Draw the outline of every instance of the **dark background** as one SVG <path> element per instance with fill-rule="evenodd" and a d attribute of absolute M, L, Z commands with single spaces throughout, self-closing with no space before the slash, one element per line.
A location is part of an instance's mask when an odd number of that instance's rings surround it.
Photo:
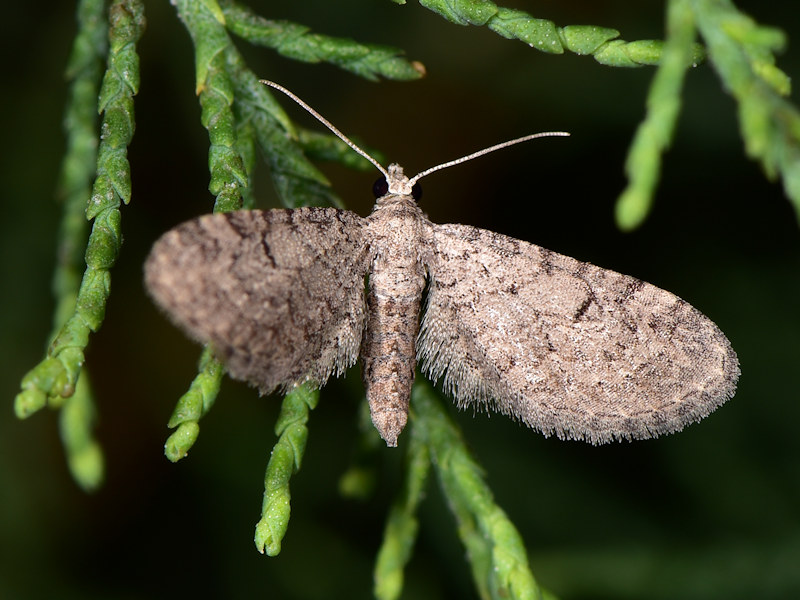
<path fill-rule="evenodd" d="M 422 205 L 433 221 L 476 224 L 653 282 L 684 297 L 718 323 L 740 355 L 742 375 L 737 396 L 702 423 L 660 440 L 595 447 L 546 439 L 504 418 L 453 411 L 496 496 L 525 539 L 533 571 L 540 583 L 565 599 L 800 598 L 800 451 L 797 382 L 800 324 L 797 308 L 800 241 L 796 217 L 777 183 L 768 183 L 757 165 L 744 158 L 734 105 L 708 64 L 689 72 L 677 137 L 666 158 L 655 210 L 640 230 L 624 235 L 613 226 L 613 202 L 625 184 L 621 168 L 655 69 L 613 69 L 576 55 L 545 55 L 482 28 L 456 27 L 414 3 L 286 1 L 252 4 L 263 16 L 300 21 L 320 33 L 397 46 L 429 69 L 425 80 L 409 83 L 362 81 L 329 65 L 300 64 L 241 44 L 255 73 L 284 83 L 335 123 L 414 172 L 506 139 L 541 130 L 568 130 L 572 138 L 537 140 L 428 177 Z M 400 486 L 402 449 L 379 451 L 377 493 L 363 502 L 340 497 L 336 483 L 352 459 L 361 389 L 358 369 L 327 387 L 312 418 L 304 468 L 292 481 L 292 518 L 280 557 L 263 558 L 252 545 L 279 402 L 227 380 L 190 456 L 174 466 L 162 456 L 170 411 L 194 375 L 199 348 L 187 341 L 155 310 L 141 288 L 141 264 L 155 237 L 184 218 L 209 211 L 206 133 L 199 124 L 190 40 L 167 2 L 147 2 L 148 29 L 141 43 L 142 83 L 137 102 L 137 130 L 132 147 L 133 201 L 122 213 L 125 244 L 115 269 L 105 324 L 87 348 L 87 362 L 99 409 L 97 434 L 106 452 L 107 480 L 94 496 L 77 490 L 66 469 L 54 414 L 46 411 L 20 423 L 11 412 L 21 377 L 41 359 L 53 308 L 50 285 L 59 212 L 53 192 L 64 144 L 61 121 L 66 90 L 62 75 L 75 26 L 71 3 L 56 3 L 45 10 L 26 2 L 7 6 L 0 28 L 3 61 L 0 253 L 0 395 L 7 407 L 0 411 L 0 596 L 4 598 L 160 598 L 197 595 L 224 598 L 366 598 L 371 594 L 371 572 L 389 502 Z M 434 481 L 422 506 L 418 545 L 407 571 L 405 598 L 474 598 L 465 552 Z M 585 23 L 618 28 L 624 40 L 663 38 L 662 4 L 620 2 L 514 4 L 560 25 Z M 351 209 L 368 214 L 374 175 L 321 166 Z M 739 3 L 762 23 L 782 26 L 796 43 L 800 11 L 794 3 Z M 790 46 L 778 63 L 790 76 L 798 74 L 798 48 Z M 274 195 L 264 179 L 255 190 L 266 206 Z M 315 127 L 298 109 L 284 102 L 290 116 Z"/>

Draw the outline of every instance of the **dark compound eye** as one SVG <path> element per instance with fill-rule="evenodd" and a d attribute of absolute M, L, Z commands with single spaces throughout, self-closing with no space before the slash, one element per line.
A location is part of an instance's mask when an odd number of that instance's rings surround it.
<path fill-rule="evenodd" d="M 422 188 L 419 182 L 416 182 L 412 187 L 412 196 L 415 201 L 419 201 L 421 199 L 422 193 Z"/>
<path fill-rule="evenodd" d="M 385 178 L 379 178 L 374 182 L 372 190 L 373 194 L 376 199 L 382 197 L 388 193 L 388 184 Z"/>

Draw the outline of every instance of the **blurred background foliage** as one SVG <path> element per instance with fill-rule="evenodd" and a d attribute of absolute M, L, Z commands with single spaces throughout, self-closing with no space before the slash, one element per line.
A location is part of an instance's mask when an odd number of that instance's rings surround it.
<path fill-rule="evenodd" d="M 664 439 L 599 447 L 544 438 L 504 418 L 452 412 L 485 470 L 498 502 L 520 529 L 538 582 L 564 599 L 779 599 L 800 597 L 800 406 L 794 372 L 799 362 L 800 239 L 796 217 L 779 184 L 766 182 L 759 167 L 744 157 L 733 103 L 707 64 L 689 71 L 676 139 L 665 160 L 654 212 L 639 230 L 623 235 L 614 226 L 614 201 L 625 184 L 622 166 L 655 69 L 613 69 L 574 54 L 546 55 L 482 29 L 456 27 L 414 3 L 249 1 L 258 14 L 304 23 L 317 32 L 400 47 L 427 67 L 427 78 L 409 83 L 364 81 L 328 65 L 301 64 L 239 43 L 251 69 L 292 89 L 348 134 L 355 135 L 411 172 L 530 131 L 570 130 L 569 140 L 538 140 L 426 178 L 423 208 L 434 221 L 472 223 L 650 281 L 683 297 L 714 319 L 730 338 L 741 359 L 742 375 L 737 396 L 704 422 Z M 8 409 L 0 412 L 0 598 L 165 598 L 173 596 L 307 598 L 365 598 L 371 595 L 373 563 L 389 504 L 399 486 L 402 453 L 385 448 L 375 458 L 379 476 L 374 495 L 362 501 L 342 498 L 337 487 L 354 454 L 361 387 L 358 369 L 326 387 L 309 423 L 309 444 L 302 470 L 293 480 L 292 520 L 279 557 L 265 559 L 251 545 L 279 402 L 228 380 L 189 458 L 173 465 L 162 456 L 168 417 L 194 373 L 199 350 L 159 315 L 142 290 L 141 265 L 150 245 L 162 232 L 184 219 L 211 210 L 207 166 L 208 136 L 199 123 L 190 39 L 168 2 L 146 2 L 148 28 L 140 43 L 142 82 L 136 101 L 137 130 L 129 153 L 133 175 L 133 202 L 122 211 L 125 244 L 115 269 L 106 320 L 87 348 L 87 362 L 99 409 L 98 435 L 106 454 L 106 482 L 93 496 L 80 492 L 68 474 L 54 416 L 46 412 L 19 423 L 10 409 L 22 375 L 41 359 L 53 308 L 50 286 L 59 214 L 53 191 L 64 146 L 61 122 L 66 91 L 62 74 L 74 32 L 74 4 L 11 3 L 0 25 L 4 62 L 2 109 L 0 276 L 2 283 L 0 391 Z M 432 484 L 420 509 L 420 537 L 406 575 L 405 598 L 474 598 L 469 568 L 438 488 Z M 506 3 L 562 25 L 584 23 L 616 28 L 626 40 L 663 38 L 663 4 L 612 1 L 560 4 Z M 783 27 L 791 43 L 777 64 L 792 77 L 799 71 L 800 6 L 747 0 L 736 4 L 761 23 Z M 371 208 L 373 175 L 322 165 L 347 206 L 365 216 Z M 262 206 L 276 201 L 264 173 L 254 190 Z"/>

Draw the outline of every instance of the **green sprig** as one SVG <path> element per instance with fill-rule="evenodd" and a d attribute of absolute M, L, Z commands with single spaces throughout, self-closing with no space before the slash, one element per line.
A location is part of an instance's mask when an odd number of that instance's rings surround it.
<path fill-rule="evenodd" d="M 220 4 L 231 32 L 252 44 L 273 48 L 280 54 L 292 59 L 311 63 L 328 62 L 369 80 L 375 81 L 381 76 L 388 79 L 401 80 L 418 79 L 424 75 L 424 68 L 418 63 L 409 61 L 403 57 L 400 49 L 382 45 L 362 44 L 352 40 L 311 33 L 308 27 L 286 21 L 267 20 L 253 13 L 249 9 L 230 0 L 222 0 Z"/>
<path fill-rule="evenodd" d="M 374 595 L 380 600 L 394 600 L 400 597 L 403 584 L 403 569 L 408 562 L 416 539 L 419 525 L 416 515 L 417 508 L 423 496 L 431 466 L 430 450 L 422 436 L 422 429 L 412 426 L 409 436 L 405 438 L 406 452 L 405 482 L 398 498 L 393 504 L 386 521 L 382 544 L 377 557 L 374 573 Z"/>
<path fill-rule="evenodd" d="M 237 140 L 234 114 L 232 107 L 234 99 L 234 86 L 226 68 L 226 51 L 231 45 L 221 10 L 215 1 L 194 2 L 190 0 L 176 0 L 175 5 L 179 16 L 189 32 L 195 47 L 196 88 L 202 109 L 201 122 L 208 132 L 210 143 L 209 152 L 210 190 L 216 197 L 214 212 L 228 212 L 242 208 L 242 188 L 247 186 L 248 179 L 243 160 L 236 147 Z"/>
<path fill-rule="evenodd" d="M 419 0 L 421 5 L 439 14 L 453 23 L 464 26 L 470 25 L 483 26 L 508 39 L 517 39 L 540 51 L 553 54 L 561 54 L 567 51 L 582 55 L 591 55 L 601 64 L 617 67 L 634 67 L 659 64 L 664 44 L 657 40 L 644 40 L 629 42 L 617 39 L 621 33 L 615 29 L 586 25 L 574 25 L 559 27 L 550 20 L 535 18 L 524 11 L 500 7 L 488 0 Z M 692 61 L 696 63 L 703 59 L 704 53 L 702 46 L 692 45 Z"/>
<path fill-rule="evenodd" d="M 205 348 L 200 358 L 198 372 L 189 389 L 178 401 L 168 424 L 168 428 L 177 428 L 174 433 L 170 435 L 165 445 L 165 454 L 170 461 L 175 462 L 185 457 L 199 435 L 199 420 L 209 412 L 218 394 L 225 371 L 223 365 L 215 359 L 210 348 Z"/>
<path fill-rule="evenodd" d="M 265 488 L 262 506 L 262 515 L 256 526 L 254 541 L 259 552 L 272 556 L 279 554 L 283 537 L 287 531 L 290 514 L 290 502 L 291 496 L 289 482 L 292 475 L 300 469 L 308 436 L 307 423 L 310 410 L 316 407 L 319 397 L 319 391 L 311 389 L 307 386 L 298 386 L 285 396 L 275 430 L 279 438 L 273 449 L 265 474 Z"/>
<path fill-rule="evenodd" d="M 138 89 L 140 67 L 134 47 L 143 32 L 145 25 L 143 7 L 139 0 L 123 0 L 112 4 L 109 13 L 109 36 L 110 48 L 107 59 L 107 66 L 99 96 L 99 109 L 103 114 L 94 185 L 86 211 L 86 218 L 94 220 L 85 255 L 86 266 L 73 307 L 50 346 L 47 357 L 23 378 L 20 391 L 15 400 L 15 413 L 24 419 L 48 404 L 56 408 L 73 394 L 84 360 L 84 349 L 88 343 L 89 332 L 98 330 L 103 320 L 110 287 L 110 268 L 116 260 L 121 240 L 119 206 L 130 201 L 130 171 L 125 152 L 133 134 L 133 97 Z M 87 18 L 70 65 L 74 69 L 92 45 L 96 54 L 102 51 L 102 45 L 97 46 L 99 4 L 86 5 Z M 84 101 L 92 87 L 88 76 L 75 81 L 80 90 L 75 90 Z M 63 312 L 67 301 L 61 298 L 59 312 Z M 86 54 L 86 60 L 91 63 L 92 55 Z M 70 159 L 81 160 L 74 155 Z"/>
<path fill-rule="evenodd" d="M 619 198 L 616 207 L 616 222 L 622 230 L 630 230 L 640 225 L 651 209 L 653 196 L 660 177 L 661 155 L 670 145 L 681 106 L 681 94 L 686 71 L 692 60 L 692 48 L 695 35 L 694 19 L 689 0 L 673 0 L 668 3 L 667 14 L 667 38 L 663 50 L 661 61 L 647 97 L 647 114 L 636 133 L 625 164 L 625 172 L 629 180 L 628 185 Z"/>
<path fill-rule="evenodd" d="M 482 470 L 470 454 L 458 430 L 444 411 L 433 389 L 428 383 L 418 380 L 412 390 L 412 406 L 415 412 L 413 426 L 420 430 L 420 436 L 431 452 L 434 466 L 445 496 L 457 521 L 459 534 L 466 548 L 476 586 L 482 598 L 498 598 L 531 599 L 540 597 L 541 593 L 529 568 L 527 556 L 521 537 L 502 509 L 494 501 L 491 491 L 484 478 Z"/>
<path fill-rule="evenodd" d="M 708 47 L 710 60 L 725 86 L 739 103 L 738 117 L 747 155 L 760 162 L 769 178 L 781 176 L 786 194 L 794 204 L 796 214 L 800 220 L 800 111 L 784 98 L 790 91 L 789 78 L 774 65 L 774 52 L 783 48 L 784 35 L 777 29 L 760 26 L 725 0 L 692 0 L 698 28 Z"/>

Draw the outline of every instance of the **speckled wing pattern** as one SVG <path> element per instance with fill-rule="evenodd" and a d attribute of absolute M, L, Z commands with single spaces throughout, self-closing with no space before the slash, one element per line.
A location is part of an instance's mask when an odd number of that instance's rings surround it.
<path fill-rule="evenodd" d="M 157 302 L 189 336 L 201 342 L 210 343 L 233 377 L 255 383 L 263 394 L 307 380 L 322 386 L 331 374 L 340 374 L 355 363 L 359 352 L 365 321 L 364 279 L 372 258 L 364 237 L 364 220 L 352 212 L 330 208 L 302 208 L 293 210 L 247 211 L 202 216 L 170 230 L 155 245 L 145 267 L 145 283 Z"/>
<path fill-rule="evenodd" d="M 443 377 L 444 390 L 461 406 L 477 403 L 514 417 L 545 434 L 602 444 L 615 439 L 647 438 L 673 432 L 707 415 L 733 395 L 739 373 L 737 358 L 728 340 L 712 321 L 677 296 L 643 281 L 567 257 L 510 237 L 465 225 L 434 225 L 435 258 L 428 267 L 430 278 L 427 304 L 416 349 L 424 372 L 435 380 Z"/>

